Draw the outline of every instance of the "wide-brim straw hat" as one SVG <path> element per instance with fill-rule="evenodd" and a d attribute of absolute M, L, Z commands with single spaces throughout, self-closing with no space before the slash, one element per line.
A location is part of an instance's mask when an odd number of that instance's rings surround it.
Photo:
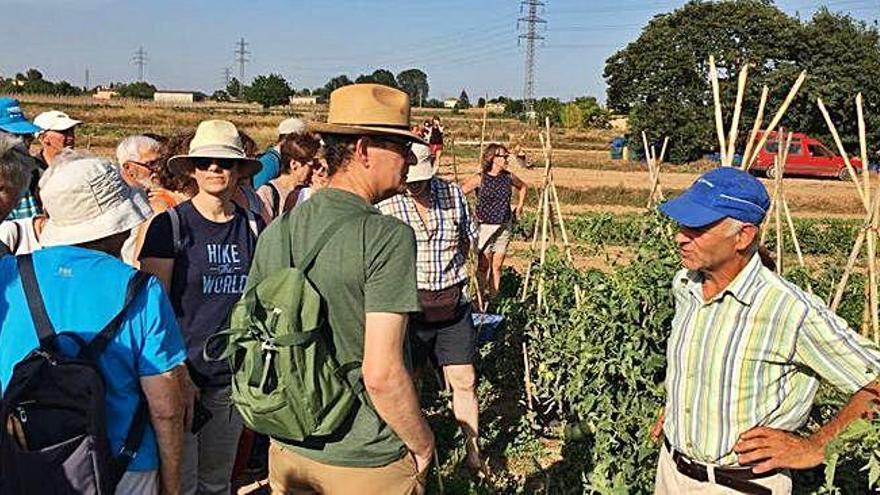
<path fill-rule="evenodd" d="M 363 135 L 372 135 L 402 138 L 410 141 L 428 144 L 421 138 L 410 131 L 410 101 L 407 93 L 388 86 L 376 84 L 352 84 L 337 89 L 330 94 L 328 118 L 326 123 L 309 123 L 310 130 L 322 134 Z"/>
<path fill-rule="evenodd" d="M 179 175 L 189 174 L 195 168 L 191 158 L 207 158 L 237 160 L 242 166 L 241 173 L 245 176 L 250 176 L 258 172 L 263 167 L 259 160 L 246 156 L 239 133 L 235 125 L 230 122 L 222 120 L 208 120 L 200 123 L 192 140 L 189 145 L 189 153 L 185 155 L 176 155 L 169 159 L 168 166 L 171 171 Z"/>

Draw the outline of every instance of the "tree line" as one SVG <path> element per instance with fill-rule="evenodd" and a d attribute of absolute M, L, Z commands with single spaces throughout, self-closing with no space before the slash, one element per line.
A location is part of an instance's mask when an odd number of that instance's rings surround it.
<path fill-rule="evenodd" d="M 745 139 L 752 125 L 763 84 L 771 88 L 766 112 L 772 115 L 801 71 L 806 70 L 809 77 L 781 123 L 785 129 L 809 134 L 831 144 L 830 135 L 816 103 L 818 97 L 825 102 L 847 148 L 855 151 L 858 142 L 854 99 L 858 92 L 863 93 L 868 130 L 875 133 L 871 142 L 876 153 L 880 126 L 880 40 L 878 28 L 823 8 L 807 21 L 787 14 L 767 0 L 739 0 L 715 2 L 693 0 L 673 12 L 656 16 L 642 31 L 639 37 L 607 60 L 604 75 L 608 85 L 607 104 L 613 111 L 629 114 L 630 146 L 641 151 L 641 130 L 647 131 L 650 139 L 670 136 L 670 161 L 681 162 L 694 160 L 717 148 L 711 90 L 708 80 L 708 57 L 714 54 L 719 68 L 725 119 L 732 119 L 737 75 L 743 64 L 750 64 L 749 82 L 740 134 Z"/>

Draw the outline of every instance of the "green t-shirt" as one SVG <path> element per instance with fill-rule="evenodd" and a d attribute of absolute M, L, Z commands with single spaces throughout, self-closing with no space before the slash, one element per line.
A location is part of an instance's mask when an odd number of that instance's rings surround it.
<path fill-rule="evenodd" d="M 294 262 L 300 261 L 328 225 L 342 216 L 351 220 L 333 235 L 318 255 L 307 275 L 325 300 L 333 347 L 339 364 L 363 360 L 365 314 L 371 312 L 406 313 L 419 311 L 416 276 L 416 244 L 412 229 L 394 217 L 382 215 L 378 210 L 358 196 L 342 190 L 328 188 L 317 191 L 310 199 L 291 211 L 292 246 Z M 297 453 L 324 464 L 354 467 L 379 467 L 398 461 L 407 451 L 400 439 L 370 406 L 360 405 L 350 421 L 334 435 L 299 443 L 282 443 Z M 278 268 L 285 256 L 281 251 L 282 223 L 275 221 L 263 232 L 259 240 L 249 279 L 249 285 L 257 283 Z"/>

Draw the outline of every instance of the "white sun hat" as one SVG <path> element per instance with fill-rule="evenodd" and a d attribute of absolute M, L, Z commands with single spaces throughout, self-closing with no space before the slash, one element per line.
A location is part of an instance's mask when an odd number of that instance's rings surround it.
<path fill-rule="evenodd" d="M 70 118 L 66 113 L 56 110 L 51 110 L 38 114 L 34 119 L 34 124 L 42 129 L 42 131 L 55 131 L 62 132 L 81 124 L 81 121 Z"/>
<path fill-rule="evenodd" d="M 417 160 L 416 164 L 409 167 L 406 182 L 410 183 L 422 181 L 430 179 L 434 176 L 435 171 L 432 157 L 429 147 L 423 144 L 415 142 L 411 144 L 411 150 Z"/>
<path fill-rule="evenodd" d="M 207 120 L 200 123 L 192 140 L 189 145 L 189 153 L 185 155 L 177 155 L 169 159 L 168 166 L 171 171 L 180 175 L 187 175 L 194 166 L 190 158 L 208 158 L 236 160 L 241 164 L 243 175 L 249 176 L 258 172 L 263 165 L 260 161 L 246 156 L 238 130 L 233 123 L 223 120 Z"/>
<path fill-rule="evenodd" d="M 49 168 L 41 181 L 41 198 L 48 218 L 39 240 L 43 246 L 74 245 L 101 239 L 129 231 L 146 221 L 152 213 L 150 206 L 142 196 L 138 194 L 123 180 L 117 167 L 111 161 L 101 158 L 87 157 L 72 160 Z"/>

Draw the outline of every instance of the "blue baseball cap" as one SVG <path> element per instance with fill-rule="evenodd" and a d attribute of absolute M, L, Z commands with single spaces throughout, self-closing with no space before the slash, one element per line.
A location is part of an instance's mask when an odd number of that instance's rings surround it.
<path fill-rule="evenodd" d="M 0 130 L 13 134 L 21 135 L 34 134 L 43 130 L 26 119 L 22 111 L 18 100 L 3 96 L 0 100 Z"/>
<path fill-rule="evenodd" d="M 764 185 L 749 173 L 732 167 L 720 167 L 703 174 L 685 191 L 679 196 L 661 205 L 658 209 L 679 224 L 691 228 L 701 228 L 727 217 L 758 226 L 764 219 L 770 206 L 770 198 Z"/>

